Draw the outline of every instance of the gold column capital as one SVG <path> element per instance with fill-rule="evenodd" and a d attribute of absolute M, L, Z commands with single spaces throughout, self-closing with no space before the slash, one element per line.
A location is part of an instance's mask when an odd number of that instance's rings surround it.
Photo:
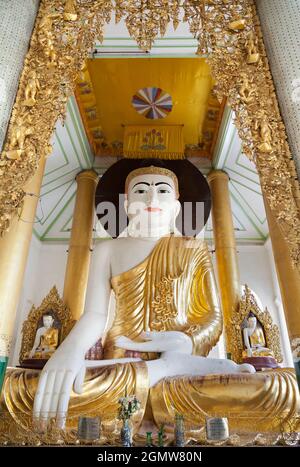
<path fill-rule="evenodd" d="M 214 169 L 210 171 L 211 172 L 207 175 L 207 179 L 208 183 L 209 183 L 215 179 L 222 179 L 227 181 L 228 182 L 230 178 L 228 174 L 224 171 L 219 169 Z"/>
<path fill-rule="evenodd" d="M 82 181 L 83 180 L 91 180 L 95 182 L 95 184 L 97 184 L 99 179 L 99 176 L 95 170 L 91 169 L 87 169 L 80 172 L 76 175 L 75 179 L 77 182 L 78 183 Z"/>

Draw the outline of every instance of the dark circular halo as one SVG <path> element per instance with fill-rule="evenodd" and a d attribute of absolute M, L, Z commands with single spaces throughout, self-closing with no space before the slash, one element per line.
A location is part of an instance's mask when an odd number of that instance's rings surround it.
<path fill-rule="evenodd" d="M 112 165 L 104 174 L 100 179 L 96 190 L 95 201 L 98 218 L 108 234 L 114 238 L 118 236 L 127 227 L 127 217 L 123 205 L 124 197 L 118 195 L 124 195 L 125 187 L 125 181 L 129 173 L 133 170 L 142 167 L 154 166 L 166 168 L 173 171 L 176 175 L 178 179 L 180 198 L 179 199 L 182 209 L 181 215 L 177 216 L 176 227 L 183 235 L 190 236 L 196 235 L 202 230 L 208 219 L 211 207 L 211 195 L 209 186 L 204 176 L 189 160 L 136 159 L 126 159 L 124 158 Z M 110 202 L 114 206 L 116 217 L 115 222 L 108 222 L 108 211 Z"/>

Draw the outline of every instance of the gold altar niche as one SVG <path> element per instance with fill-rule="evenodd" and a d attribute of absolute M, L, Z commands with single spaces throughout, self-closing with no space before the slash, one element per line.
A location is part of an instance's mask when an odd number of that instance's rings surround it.
<path fill-rule="evenodd" d="M 243 352 L 245 349 L 242 333 L 242 325 L 244 321 L 249 315 L 249 313 L 253 313 L 262 327 L 266 345 L 269 350 L 273 353 L 275 359 L 279 364 L 283 361 L 280 343 L 280 338 L 279 329 L 277 325 L 273 323 L 272 317 L 267 309 L 263 310 L 260 309 L 254 296 L 249 287 L 245 284 L 243 295 L 240 300 L 239 307 L 233 312 L 226 331 L 231 343 L 231 358 L 238 363 L 243 362 Z"/>
<path fill-rule="evenodd" d="M 141 50 L 149 50 L 158 34 L 164 35 L 168 23 L 173 22 L 175 28 L 178 24 L 180 9 L 184 10 L 184 21 L 188 22 L 191 33 L 199 40 L 198 55 L 206 54 L 216 83 L 215 91 L 220 100 L 227 95 L 229 104 L 234 111 L 244 153 L 256 163 L 264 195 L 287 243 L 291 257 L 296 267 L 300 268 L 300 232 L 299 191 L 294 164 L 288 146 L 284 125 L 282 121 L 253 0 L 237 0 L 230 2 L 215 0 L 161 2 L 161 5 L 136 1 L 87 0 L 83 2 L 72 0 L 42 0 L 20 82 L 19 89 L 10 122 L 6 143 L 0 161 L 1 188 L 0 195 L 0 227 L 3 234 L 8 230 L 13 216 L 19 212 L 24 198 L 24 186 L 36 171 L 41 155 L 51 153 L 49 141 L 58 118 L 64 119 L 67 98 L 71 95 L 85 60 L 96 39 L 103 40 L 103 27 L 109 21 L 114 10 L 117 21 L 124 19 L 131 37 L 135 38 Z"/>
<path fill-rule="evenodd" d="M 42 322 L 43 316 L 51 314 L 55 318 L 55 322 L 53 328 L 57 330 L 57 339 L 55 339 L 55 348 L 57 348 L 69 333 L 75 323 L 69 310 L 63 302 L 58 293 L 56 286 L 54 286 L 43 300 L 39 307 L 32 306 L 27 318 L 23 323 L 22 332 L 22 340 L 19 358 L 21 366 L 27 367 L 25 366 L 40 368 L 39 362 L 43 365 L 48 358 L 41 356 L 36 357 L 35 361 L 30 359 L 29 355 L 33 347 L 38 329 Z"/>

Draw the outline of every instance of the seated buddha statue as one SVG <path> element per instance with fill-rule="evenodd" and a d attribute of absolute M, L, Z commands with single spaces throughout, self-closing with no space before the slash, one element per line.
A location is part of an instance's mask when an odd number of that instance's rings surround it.
<path fill-rule="evenodd" d="M 256 417 L 256 429 L 262 432 L 274 427 L 274 420 L 292 419 L 299 408 L 298 390 L 294 372 L 288 369 L 256 374 L 251 365 L 238 365 L 225 359 L 206 359 L 209 352 L 217 343 L 222 331 L 222 318 L 210 254 L 205 242 L 200 239 L 183 236 L 176 229 L 175 221 L 184 199 L 179 202 L 180 188 L 177 175 L 165 167 L 147 165 L 128 172 L 124 185 L 126 197 L 125 204 L 129 222 L 126 234 L 115 239 L 99 242 L 94 252 L 91 268 L 84 314 L 48 361 L 41 372 L 10 367 L 6 374 L 0 406 L 1 411 L 12 414 L 12 423 L 17 423 L 27 428 L 32 417 L 46 424 L 49 418 L 55 418 L 58 425 L 68 429 L 77 427 L 78 417 L 98 414 L 101 418 L 104 432 L 116 423 L 119 399 L 125 394 L 134 394 L 140 402 L 140 408 L 132 417 L 134 432 L 138 431 L 144 419 L 157 426 L 173 426 L 175 413 L 181 413 L 188 424 L 193 425 L 193 437 L 204 430 L 206 416 L 228 416 L 231 428 L 252 429 L 248 414 Z M 103 344 L 104 360 L 98 367 L 97 362 L 85 361 L 85 354 L 100 338 Z M 111 290 L 115 296 L 115 309 L 108 313 Z M 192 168 L 199 173 L 198 184 L 208 184 L 195 166 Z M 136 358 L 130 358 L 133 351 Z"/>
<path fill-rule="evenodd" d="M 269 368 L 274 368 L 279 367 L 275 359 L 274 354 L 272 350 L 266 347 L 266 340 L 263 328 L 260 322 L 252 311 L 248 316 L 244 321 L 242 325 L 243 340 L 245 348 L 242 353 L 243 361 L 248 362 L 254 365 L 256 369 Z"/>
<path fill-rule="evenodd" d="M 243 338 L 246 349 L 243 352 L 243 356 L 248 357 L 264 356 L 268 356 L 275 357 L 272 351 L 266 347 L 266 342 L 264 332 L 261 323 L 257 319 L 254 313 L 250 312 L 242 327 L 243 327 Z"/>
<path fill-rule="evenodd" d="M 59 332 L 57 328 L 53 327 L 54 319 L 52 315 L 47 313 L 42 316 L 43 325 L 37 330 L 34 343 L 32 349 L 29 353 L 28 357 L 31 359 L 49 359 L 54 352 L 58 346 L 58 336 Z"/>

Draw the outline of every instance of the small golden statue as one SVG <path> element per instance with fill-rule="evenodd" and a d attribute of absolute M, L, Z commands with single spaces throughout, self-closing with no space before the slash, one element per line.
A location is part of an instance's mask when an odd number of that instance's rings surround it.
<path fill-rule="evenodd" d="M 255 36 L 253 32 L 251 32 L 248 37 L 245 46 L 246 44 L 246 49 L 248 54 L 247 57 L 247 63 L 250 64 L 257 63 L 259 59 L 258 44 L 258 40 L 256 36 Z"/>
<path fill-rule="evenodd" d="M 50 34 L 52 34 L 53 20 L 59 17 L 59 15 L 57 14 L 46 14 L 41 20 L 39 24 L 39 32 L 40 40 L 42 36 L 49 37 Z M 41 44 L 41 39 L 40 42 Z"/>
<path fill-rule="evenodd" d="M 45 313 L 42 317 L 42 321 L 43 325 L 37 329 L 34 343 L 32 349 L 29 353 L 28 358 L 33 359 L 49 359 L 54 352 L 58 346 L 59 340 L 59 332 L 58 328 L 54 327 L 54 318 L 53 313 L 50 309 L 50 311 Z"/>
<path fill-rule="evenodd" d="M 50 14 L 44 16 L 41 21 L 39 26 L 38 35 L 38 40 L 41 46 L 43 47 L 45 55 L 49 58 L 49 62 L 47 65 L 48 68 L 53 68 L 57 66 L 57 57 L 56 53 L 54 49 L 54 43 L 52 31 L 53 24 L 53 20 L 60 16 L 56 14 Z"/>
<path fill-rule="evenodd" d="M 54 49 L 53 45 L 49 46 L 51 47 L 46 47 L 45 50 L 45 54 L 49 59 L 49 61 L 47 65 L 48 68 L 55 68 L 57 65 L 57 55 L 55 50 Z"/>
<path fill-rule="evenodd" d="M 270 153 L 272 150 L 272 130 L 267 118 L 266 114 L 261 114 L 261 116 L 260 120 L 257 120 L 255 126 L 255 130 L 259 130 L 261 141 L 261 142 L 258 146 L 258 148 L 261 152 L 266 153 Z"/>
<path fill-rule="evenodd" d="M 64 10 L 64 14 L 63 16 L 66 21 L 76 21 L 78 15 L 77 14 L 75 6 L 76 0 L 66 0 Z"/>
<path fill-rule="evenodd" d="M 32 133 L 32 129 L 27 126 L 24 121 L 24 117 L 20 116 L 16 119 L 16 122 L 13 127 L 12 130 L 10 141 L 10 145 L 13 149 L 13 147 L 17 147 L 18 149 L 23 150 L 24 149 L 26 136 L 27 136 Z"/>
<path fill-rule="evenodd" d="M 27 136 L 33 133 L 33 129 L 25 123 L 25 116 L 19 116 L 13 126 L 11 132 L 10 139 L 9 150 L 5 152 L 5 155 L 8 159 L 15 160 L 19 159 L 23 153 L 25 149 L 25 144 Z M 30 123 L 30 120 L 27 122 Z"/>
<path fill-rule="evenodd" d="M 252 102 L 254 98 L 255 94 L 255 92 L 252 86 L 252 84 L 249 80 L 249 78 L 246 72 L 242 72 L 241 75 L 241 83 L 239 88 L 239 92 L 241 100 L 246 103 L 248 104 Z"/>
<path fill-rule="evenodd" d="M 36 102 L 35 98 L 36 98 L 37 91 L 40 90 L 40 84 L 35 70 L 29 71 L 27 84 L 25 90 L 25 99 L 23 103 L 25 106 L 30 107 L 34 106 Z"/>
<path fill-rule="evenodd" d="M 246 20 L 242 18 L 238 18 L 238 16 L 236 19 L 229 23 L 229 29 L 235 31 L 240 31 L 245 29 L 246 24 Z"/>

